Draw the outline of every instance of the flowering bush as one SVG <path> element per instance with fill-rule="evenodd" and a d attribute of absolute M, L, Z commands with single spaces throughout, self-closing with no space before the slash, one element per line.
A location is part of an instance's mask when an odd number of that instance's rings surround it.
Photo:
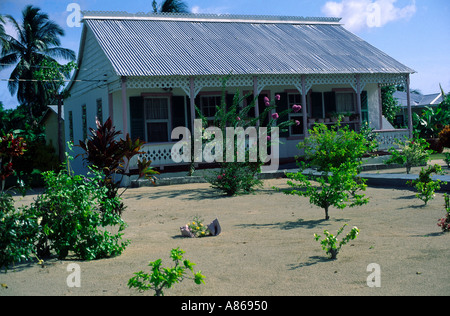
<path fill-rule="evenodd" d="M 257 176 L 260 171 L 260 165 L 257 163 L 237 163 L 222 163 L 219 172 L 213 172 L 212 176 L 206 176 L 206 178 L 213 188 L 216 188 L 221 190 L 229 196 L 232 196 L 236 194 L 249 193 L 253 191 L 257 187 L 262 186 L 262 181 Z"/>
<path fill-rule="evenodd" d="M 448 195 L 444 193 L 445 203 L 446 217 L 443 218 L 438 221 L 437 225 L 441 228 L 443 232 L 449 232 L 450 230 L 450 200 Z"/>
<path fill-rule="evenodd" d="M 241 97 L 238 90 L 235 94 L 231 105 L 225 103 L 226 80 L 224 80 L 223 92 L 221 105 L 216 107 L 216 112 L 212 125 L 221 129 L 224 136 L 227 127 L 242 128 L 243 132 L 249 127 L 254 127 L 258 126 L 267 128 L 267 148 L 271 147 L 273 140 L 270 136 L 274 127 L 278 127 L 280 132 L 285 132 L 289 126 L 295 124 L 293 120 L 282 121 L 282 118 L 286 116 L 292 109 L 288 109 L 277 113 L 275 102 L 271 102 L 267 96 L 263 100 L 265 107 L 258 117 L 251 117 L 249 114 L 250 110 L 255 107 L 255 100 L 241 109 L 240 104 L 250 96 Z M 250 159 L 250 152 L 255 144 L 247 144 L 250 146 L 244 146 L 244 153 L 238 151 L 241 146 L 235 141 L 233 150 L 236 161 L 226 161 L 225 156 L 219 166 L 218 170 L 214 170 L 204 178 L 214 187 L 224 192 L 229 196 L 249 193 L 262 184 L 258 176 L 264 163 L 259 159 Z M 204 126 L 211 124 L 197 107 L 197 113 L 202 120 Z M 282 97 L 277 94 L 274 101 L 279 101 Z M 240 162 L 238 157 L 245 157 L 244 161 L 240 160 Z M 296 106 L 296 110 L 300 110 L 301 106 Z M 225 142 L 223 148 L 228 148 Z"/>

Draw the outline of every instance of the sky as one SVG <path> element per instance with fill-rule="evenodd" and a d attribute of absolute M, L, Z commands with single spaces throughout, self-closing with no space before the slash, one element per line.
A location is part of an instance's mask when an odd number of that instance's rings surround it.
<path fill-rule="evenodd" d="M 450 1 L 446 0 L 277 0 L 184 0 L 191 12 L 196 13 L 293 16 L 314 17 L 340 17 L 344 27 L 369 43 L 416 71 L 411 77 L 411 89 L 415 89 L 424 94 L 438 93 L 440 83 L 446 93 L 450 92 Z M 65 30 L 65 36 L 61 38 L 61 46 L 78 52 L 81 34 L 81 27 L 77 27 L 77 8 L 88 11 L 125 11 L 130 13 L 147 12 L 152 11 L 152 0 L 31 0 L 0 0 L 0 14 L 11 14 L 20 24 L 22 17 L 21 12 L 26 5 L 31 4 L 38 7 Z M 5 108 L 15 108 L 18 103 L 16 98 L 9 93 L 6 82 L 1 79 L 8 79 L 13 67 L 0 71 L 0 99 Z M 11 25 L 7 25 L 6 30 L 10 35 L 12 31 Z M 157 0 L 158 4 L 163 0 Z"/>

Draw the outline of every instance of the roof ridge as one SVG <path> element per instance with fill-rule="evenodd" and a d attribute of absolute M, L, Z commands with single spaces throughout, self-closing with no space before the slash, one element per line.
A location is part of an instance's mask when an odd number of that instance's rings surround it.
<path fill-rule="evenodd" d="M 150 12 L 146 13 L 142 12 L 134 13 L 129 13 L 125 11 L 82 11 L 84 19 L 112 19 L 151 20 L 162 20 L 204 22 L 236 22 L 259 23 L 294 23 L 317 24 L 339 24 L 341 18 L 331 17 L 313 17 L 291 16 L 259 15 L 224 14 L 189 13 L 156 13 Z"/>

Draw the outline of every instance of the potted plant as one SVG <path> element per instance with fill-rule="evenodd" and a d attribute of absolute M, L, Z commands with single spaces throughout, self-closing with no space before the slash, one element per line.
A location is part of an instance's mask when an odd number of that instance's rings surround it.
<path fill-rule="evenodd" d="M 332 123 L 333 122 L 337 122 L 339 118 L 339 114 L 336 112 L 330 112 L 329 115 Z"/>
<path fill-rule="evenodd" d="M 347 113 L 343 113 L 343 122 L 349 122 L 350 120 L 351 115 L 352 117 L 352 113 L 346 112 Z"/>

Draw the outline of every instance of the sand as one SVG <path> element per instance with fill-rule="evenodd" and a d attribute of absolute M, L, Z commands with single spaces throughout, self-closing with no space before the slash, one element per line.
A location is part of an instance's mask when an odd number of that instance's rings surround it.
<path fill-rule="evenodd" d="M 123 237 L 132 241 L 123 254 L 117 257 L 87 262 L 83 261 L 48 259 L 42 266 L 35 263 L 18 265 L 6 273 L 0 272 L 0 282 L 8 287 L 0 287 L 0 296 L 16 295 L 21 296 L 43 295 L 68 296 L 88 295 L 105 296 L 153 295 L 152 291 L 141 293 L 127 287 L 128 280 L 139 270 L 149 271 L 148 262 L 161 258 L 164 266 L 172 265 L 169 255 L 171 249 L 178 247 L 186 251 L 185 257 L 197 264 L 194 268 L 206 276 L 206 284 L 198 285 L 188 279 L 164 292 L 169 296 L 226 296 L 363 295 L 448 295 L 450 291 L 450 275 L 448 271 L 450 234 L 443 234 L 435 223 L 445 215 L 443 194 L 439 193 L 426 207 L 410 190 L 368 188 L 366 193 L 370 200 L 369 205 L 341 210 L 331 208 L 329 221 L 325 221 L 323 210 L 310 205 L 308 198 L 287 195 L 271 190 L 272 186 L 287 188 L 286 179 L 265 180 L 263 189 L 251 195 L 232 197 L 221 196 L 207 184 L 192 184 L 128 189 L 123 196 L 127 208 L 122 217 L 129 225 Z M 317 241 L 313 237 L 314 233 L 322 234 L 324 228 L 334 233 L 345 223 L 349 224 L 344 233 L 356 226 L 361 230 L 358 238 L 343 247 L 336 260 L 329 260 Z M 218 236 L 202 238 L 182 238 L 178 229 L 197 215 L 201 216 L 206 224 L 218 217 L 223 232 Z M 80 287 L 68 287 L 67 280 L 72 272 L 66 270 L 71 262 L 80 265 Z M 380 267 L 380 287 L 368 287 L 367 279 L 374 281 L 368 266 L 374 263 Z M 37 195 L 30 194 L 16 203 L 30 203 Z"/>

